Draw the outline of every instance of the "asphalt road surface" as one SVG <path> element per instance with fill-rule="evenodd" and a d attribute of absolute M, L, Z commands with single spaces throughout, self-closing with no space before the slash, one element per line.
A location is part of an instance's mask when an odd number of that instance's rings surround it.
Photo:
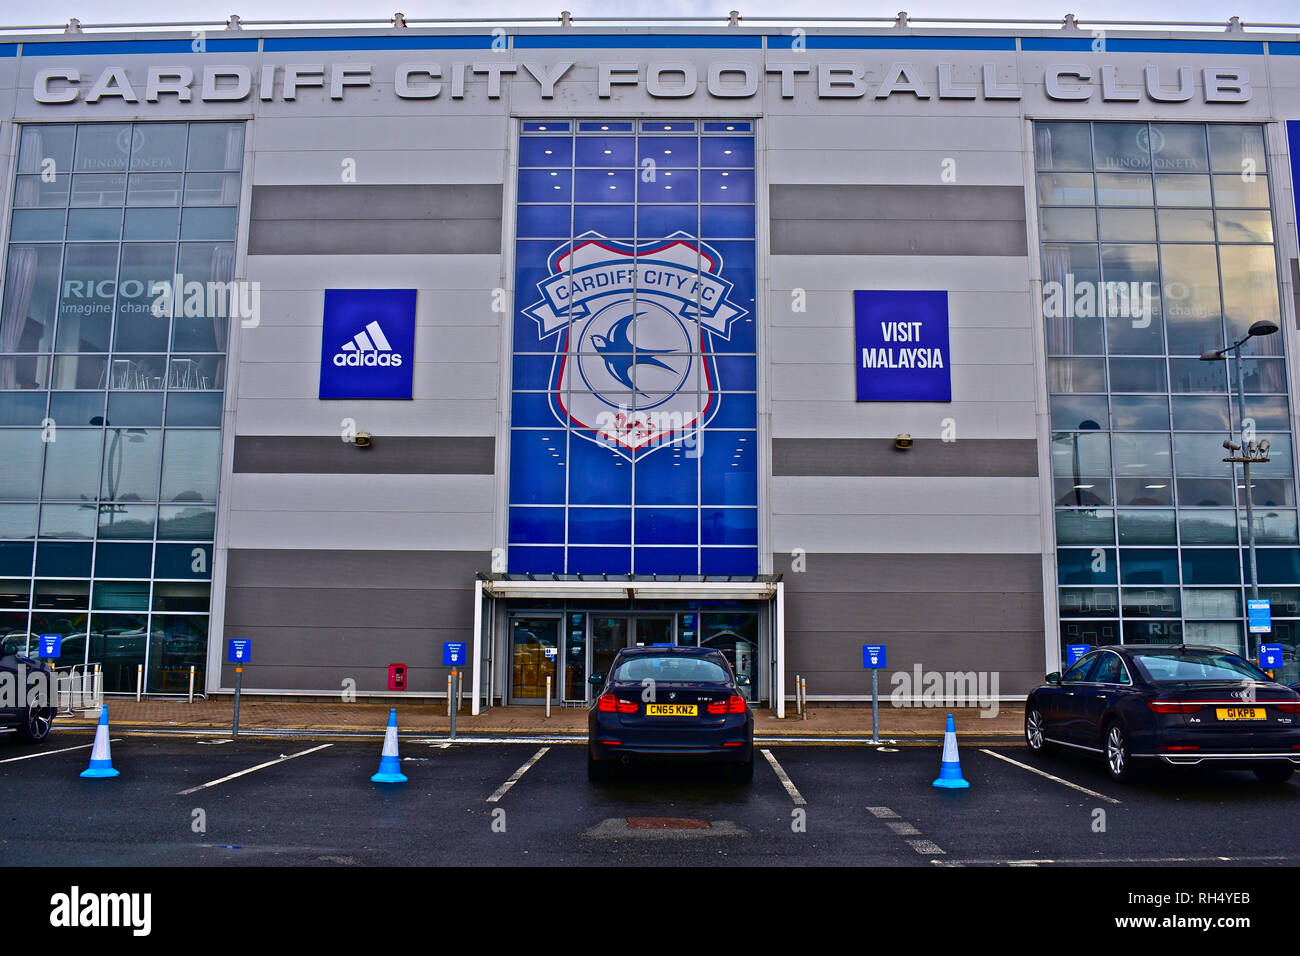
<path fill-rule="evenodd" d="M 1062 755 L 1033 756 L 1022 745 L 962 746 L 961 760 L 969 791 L 933 789 L 941 755 L 936 745 L 882 750 L 869 746 L 772 746 L 757 754 L 753 784 L 735 784 L 708 767 L 655 767 L 629 772 L 609 783 L 589 784 L 581 744 L 401 744 L 404 785 L 373 785 L 380 754 L 376 742 L 247 739 L 221 744 L 188 738 L 114 737 L 112 757 L 120 778 L 86 781 L 78 776 L 89 760 L 90 735 L 61 731 L 37 748 L 0 738 L 0 865 L 253 866 L 483 865 L 496 866 L 621 863 L 651 865 L 1059 866 L 1063 865 L 1264 866 L 1300 864 L 1300 832 L 1291 824 L 1300 808 L 1300 779 L 1282 786 L 1261 784 L 1248 772 L 1209 769 L 1162 773 L 1133 787 L 1110 783 L 1101 763 Z"/>

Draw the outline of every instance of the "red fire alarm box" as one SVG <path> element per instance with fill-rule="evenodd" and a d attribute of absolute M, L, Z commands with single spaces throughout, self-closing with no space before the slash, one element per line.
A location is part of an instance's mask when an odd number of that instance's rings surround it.
<path fill-rule="evenodd" d="M 394 663 L 389 665 L 388 672 L 388 690 L 406 690 L 407 666 L 403 663 Z"/>

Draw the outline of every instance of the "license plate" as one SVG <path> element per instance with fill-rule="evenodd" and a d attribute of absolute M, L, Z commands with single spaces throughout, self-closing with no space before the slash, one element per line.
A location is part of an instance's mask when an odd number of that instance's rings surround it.
<path fill-rule="evenodd" d="M 1221 720 L 1261 720 L 1266 719 L 1266 709 L 1261 707 L 1230 707 L 1226 708 L 1216 708 L 1216 717 Z"/>
<path fill-rule="evenodd" d="M 648 703 L 646 707 L 646 716 L 685 717 L 692 717 L 697 716 L 697 706 L 693 704 L 668 704 Z"/>

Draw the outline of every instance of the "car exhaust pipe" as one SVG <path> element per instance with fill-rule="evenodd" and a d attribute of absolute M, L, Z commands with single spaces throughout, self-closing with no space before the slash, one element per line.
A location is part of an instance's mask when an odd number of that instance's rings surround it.
<path fill-rule="evenodd" d="M 620 759 L 620 763 L 625 766 L 629 765 L 631 759 L 626 755 L 622 755 Z"/>

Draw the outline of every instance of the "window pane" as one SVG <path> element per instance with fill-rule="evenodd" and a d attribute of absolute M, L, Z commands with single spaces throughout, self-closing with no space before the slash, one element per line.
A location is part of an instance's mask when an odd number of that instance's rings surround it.
<path fill-rule="evenodd" d="M 1111 401 L 1112 428 L 1123 430 L 1153 430 L 1166 431 L 1169 426 L 1169 412 L 1168 399 L 1162 396 L 1112 396 Z"/>
<path fill-rule="evenodd" d="M 1115 617 L 1118 613 L 1117 593 L 1115 588 L 1059 588 L 1059 608 L 1061 617 L 1080 617 L 1095 618 Z"/>
<path fill-rule="evenodd" d="M 1173 420 L 1175 430 L 1220 430 L 1227 431 L 1229 427 L 1229 414 L 1228 403 L 1225 397 L 1175 396 L 1173 400 Z"/>
<path fill-rule="evenodd" d="M 35 537 L 37 526 L 37 504 L 0 504 L 0 539 L 22 539 Z"/>
<path fill-rule="evenodd" d="M 1099 210 L 1100 228 L 1100 237 L 1104 240 L 1143 241 L 1156 241 L 1156 229 L 1154 211 L 1150 209 L 1132 209 L 1104 208 Z"/>
<path fill-rule="evenodd" d="M 42 505 L 41 510 L 39 534 L 43 538 L 78 538 L 89 539 L 94 537 L 97 509 L 94 503 L 82 505 L 68 504 Z"/>
<path fill-rule="evenodd" d="M 61 255 L 60 247 L 12 244 L 8 251 L 3 309 L 0 313 L 0 352 L 50 352 L 53 344 Z M 14 366 L 0 367 L 0 388 L 19 387 Z"/>
<path fill-rule="evenodd" d="M 1263 127 L 1256 125 L 1215 124 L 1208 125 L 1211 164 L 1214 171 L 1240 174 L 1248 170 L 1254 172 L 1263 173 L 1267 167 L 1263 131 Z"/>
<path fill-rule="evenodd" d="M 179 173 L 133 173 L 128 177 L 127 206 L 177 206 L 180 202 L 183 176 Z"/>
<path fill-rule="evenodd" d="M 1129 584 L 1178 585 L 1178 551 L 1174 549 L 1120 549 L 1121 571 L 1121 584 Z"/>
<path fill-rule="evenodd" d="M 1158 214 L 1158 227 L 1161 240 L 1167 242 L 1174 241 L 1213 242 L 1215 238 L 1213 215 L 1210 209 L 1200 210 L 1161 209 Z"/>
<path fill-rule="evenodd" d="M 123 231 L 123 237 L 127 240 L 175 240 L 178 235 L 179 209 L 171 208 L 126 209 Z"/>
<path fill-rule="evenodd" d="M 1268 178 L 1259 174 L 1253 180 L 1245 180 L 1239 175 L 1216 175 L 1212 177 L 1216 206 L 1261 207 L 1269 207 Z"/>
<path fill-rule="evenodd" d="M 1053 429 L 1072 430 L 1099 429 L 1107 416 L 1107 404 L 1104 396 L 1084 396 L 1054 395 L 1049 398 L 1052 425 Z"/>
<path fill-rule="evenodd" d="M 125 170 L 131 143 L 130 125 L 85 123 L 78 125 L 75 156 L 75 171 L 101 172 L 107 170 Z"/>
<path fill-rule="evenodd" d="M 1150 588 L 1123 588 L 1121 592 L 1122 612 L 1124 617 L 1154 618 L 1173 617 L 1179 616 L 1180 610 L 1179 589 L 1175 587 L 1169 588 Z"/>
<path fill-rule="evenodd" d="M 117 265 L 117 246 L 113 244 L 66 245 L 63 284 L 64 293 L 60 301 L 56 352 L 107 352 Z"/>
<path fill-rule="evenodd" d="M 117 323 L 114 346 L 116 350 L 158 352 L 167 349 L 168 321 L 153 314 L 152 307 L 155 300 L 154 282 L 172 282 L 175 258 L 175 246 L 170 243 L 125 243 L 121 251 L 121 266 L 117 289 Z"/>
<path fill-rule="evenodd" d="M 209 541 L 214 539 L 215 508 L 207 506 L 187 505 L 162 505 L 159 510 L 158 539 Z"/>
<path fill-rule="evenodd" d="M 211 502 L 216 500 L 221 439 L 220 432 L 213 430 L 188 430 L 168 429 L 164 453 L 162 493 L 161 500 L 171 502 Z"/>
<path fill-rule="evenodd" d="M 240 197 L 240 178 L 238 173 L 189 173 L 185 179 L 184 203 L 188 206 L 236 205 Z"/>
<path fill-rule="evenodd" d="M 1117 515 L 1118 519 L 1119 543 L 1123 545 L 1176 545 L 1175 514 L 1173 510 L 1120 510 Z"/>
<path fill-rule="evenodd" d="M 151 540 L 153 536 L 156 511 L 156 505 L 130 505 L 105 503 L 100 507 L 99 522 L 99 538 L 114 540 Z"/>
<path fill-rule="evenodd" d="M 1297 521 L 1296 512 L 1292 510 L 1283 511 L 1255 508 L 1254 513 L 1254 526 L 1256 543 L 1261 545 L 1270 544 L 1296 544 L 1298 540 L 1297 535 Z M 1242 531 L 1242 540 L 1249 540 L 1249 530 L 1244 512 L 1241 516 Z"/>
<path fill-rule="evenodd" d="M 56 210 L 16 210 L 13 214 L 10 235 L 11 241 L 58 241 L 63 239 L 66 214 L 62 209 Z"/>
<path fill-rule="evenodd" d="M 83 240 L 98 241 L 120 239 L 122 224 L 122 211 L 119 207 L 108 209 L 72 209 L 68 214 L 67 239 L 71 241 Z"/>
<path fill-rule="evenodd" d="M 1267 211 L 1229 210 L 1220 210 L 1215 214 L 1218 228 L 1218 235 L 1221 242 L 1229 242 L 1272 243 L 1274 238 L 1271 213 Z"/>
<path fill-rule="evenodd" d="M 1093 177 L 1091 173 L 1039 173 L 1037 178 L 1039 203 L 1043 205 L 1093 205 L 1094 199 Z"/>
<path fill-rule="evenodd" d="M 76 207 L 120 207 L 124 202 L 126 183 L 126 176 L 122 174 L 87 174 L 76 174 L 72 177 L 71 198 L 71 206 Z"/>
<path fill-rule="evenodd" d="M 1112 439 L 1116 475 L 1139 476 L 1153 475 L 1170 476 L 1169 438 L 1167 434 L 1148 433 L 1144 434 L 1113 434 Z"/>
<path fill-rule="evenodd" d="M 1104 433 L 1053 433 L 1052 440 L 1053 473 L 1060 476 L 1110 475 L 1109 437 Z"/>
<path fill-rule="evenodd" d="M 1098 170 L 1118 171 L 1125 170 L 1137 171 L 1151 169 L 1148 128 L 1146 123 L 1095 123 L 1093 131 L 1096 165 Z"/>
<path fill-rule="evenodd" d="M 184 169 L 185 165 L 185 156 L 187 140 L 187 124 L 146 123 L 134 125 L 132 133 L 133 141 L 130 168 L 134 171 L 148 171 L 161 172 Z"/>
<path fill-rule="evenodd" d="M 1106 392 L 1105 359 L 1079 359 L 1055 358 L 1048 361 L 1049 383 L 1049 392 Z"/>
<path fill-rule="evenodd" d="M 23 127 L 19 153 L 18 172 L 37 174 L 44 172 L 52 162 L 53 169 L 61 171 L 70 169 L 72 165 L 73 149 L 76 127 L 72 125 L 34 125 Z"/>
<path fill-rule="evenodd" d="M 1152 180 L 1150 174 L 1097 173 L 1097 192 L 1099 205 L 1151 206 L 1153 201 Z"/>
<path fill-rule="evenodd" d="M 0 498 L 12 500 L 38 500 L 41 481 L 41 468 L 46 446 L 42 439 L 42 430 L 38 428 L 0 428 Z"/>
<path fill-rule="evenodd" d="M 1114 512 L 1109 509 L 1086 509 L 1082 510 L 1056 510 L 1056 532 L 1058 545 L 1114 544 Z"/>
<path fill-rule="evenodd" d="M 204 678 L 208 637 L 208 615 L 154 615 L 150 637 L 149 669 L 145 685 L 151 693 L 181 694 L 188 690 L 191 666 L 195 669 L 194 684 L 199 687 Z"/>
<path fill-rule="evenodd" d="M 1041 239 L 1046 240 L 1082 240 L 1095 241 L 1097 237 L 1096 213 L 1092 207 L 1084 209 L 1047 208 L 1041 209 Z"/>
<path fill-rule="evenodd" d="M 1179 529 L 1183 544 L 1217 544 L 1236 545 L 1238 540 L 1235 512 L 1231 510 L 1196 509 L 1179 511 Z M 1197 503 L 1186 501 L 1179 501 L 1184 505 Z"/>
<path fill-rule="evenodd" d="M 1241 338 L 1253 322 L 1264 318 L 1280 325 L 1278 287 L 1274 250 L 1272 245 L 1243 245 L 1239 246 L 1223 246 L 1219 249 L 1223 280 L 1223 306 L 1229 337 L 1234 340 Z M 1255 354 L 1281 355 L 1283 336 L 1275 335 L 1256 337 L 1251 342 L 1250 351 Z"/>
<path fill-rule="evenodd" d="M 110 502 L 155 501 L 157 496 L 161 437 L 161 429 L 121 428 L 107 428 L 104 437 L 105 454 L 100 494 L 104 500 Z"/>
<path fill-rule="evenodd" d="M 46 499 L 93 500 L 97 497 L 98 483 L 97 479 L 102 433 L 99 429 L 76 429 L 63 427 L 57 430 L 55 440 L 47 443 L 44 480 L 44 495 Z"/>
<path fill-rule="evenodd" d="M 1150 137 L 1154 168 L 1159 171 L 1199 172 L 1208 171 L 1209 167 L 1205 125 L 1197 124 L 1164 124 L 1152 123 Z"/>
<path fill-rule="evenodd" d="M 194 123 L 189 125 L 189 145 L 187 167 L 193 170 L 239 170 L 243 162 L 243 124 Z"/>
<path fill-rule="evenodd" d="M 1217 257 L 1214 245 L 1181 245 L 1161 244 L 1160 251 L 1164 287 L 1164 312 L 1168 329 L 1169 348 L 1172 354 L 1197 355 L 1222 345 Z"/>
<path fill-rule="evenodd" d="M 1185 588 L 1182 593 L 1182 601 L 1185 615 L 1190 618 L 1239 618 L 1241 614 L 1241 592 L 1236 589 Z"/>
<path fill-rule="evenodd" d="M 1167 392 L 1165 360 L 1160 359 L 1113 358 L 1109 362 L 1110 381 L 1112 392 Z"/>
<path fill-rule="evenodd" d="M 1047 123 L 1035 124 L 1035 153 L 1038 166 L 1044 169 L 1069 169 L 1086 170 L 1092 167 L 1092 150 L 1089 123 Z"/>

